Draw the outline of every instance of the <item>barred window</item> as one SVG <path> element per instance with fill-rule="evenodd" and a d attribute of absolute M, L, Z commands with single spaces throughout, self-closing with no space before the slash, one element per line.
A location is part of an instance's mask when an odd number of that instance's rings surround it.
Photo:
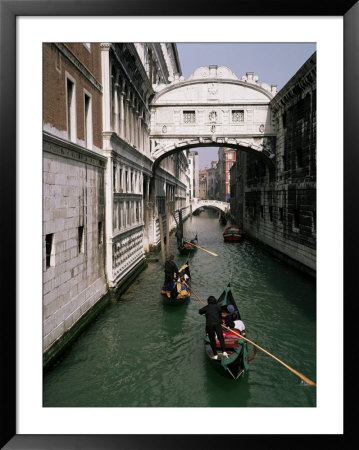
<path fill-rule="evenodd" d="M 54 266 L 54 255 L 53 234 L 47 234 L 45 238 L 46 248 L 46 268 L 48 268 L 52 266 Z"/>
<path fill-rule="evenodd" d="M 232 110 L 232 122 L 243 122 L 244 120 L 244 110 Z"/>
<path fill-rule="evenodd" d="M 103 229 L 102 222 L 98 222 L 98 243 L 99 245 L 103 244 Z"/>
<path fill-rule="evenodd" d="M 195 123 L 195 111 L 183 111 L 183 117 L 184 123 Z"/>
<path fill-rule="evenodd" d="M 78 229 L 78 253 L 84 253 L 84 226 L 79 226 Z"/>

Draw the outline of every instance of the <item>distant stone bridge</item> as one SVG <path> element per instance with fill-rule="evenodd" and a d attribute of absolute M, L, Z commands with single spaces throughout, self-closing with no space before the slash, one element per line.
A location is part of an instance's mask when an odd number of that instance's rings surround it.
<path fill-rule="evenodd" d="M 192 208 L 192 212 L 193 212 L 202 207 L 210 207 L 221 210 L 221 211 L 225 213 L 230 211 L 230 205 L 229 203 L 217 200 L 196 200 L 192 203 L 191 204 Z"/>

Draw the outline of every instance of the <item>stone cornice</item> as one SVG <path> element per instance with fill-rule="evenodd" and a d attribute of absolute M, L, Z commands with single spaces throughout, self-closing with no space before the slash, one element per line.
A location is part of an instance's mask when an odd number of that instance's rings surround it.
<path fill-rule="evenodd" d="M 233 140 L 237 140 L 255 138 L 271 137 L 275 137 L 277 134 L 273 132 L 271 133 L 266 133 L 254 132 L 245 134 L 241 134 L 239 138 L 237 133 L 234 132 L 233 135 L 226 133 L 217 133 L 214 135 L 209 133 L 205 134 L 201 134 L 199 138 L 196 133 L 190 134 L 191 133 L 172 135 L 164 135 L 156 134 L 150 135 L 150 140 L 168 140 L 172 139 L 181 142 L 181 139 L 186 142 L 194 139 L 198 139 L 200 146 L 204 146 L 208 143 L 219 143 L 226 144 L 226 142 L 232 142 Z M 180 147 L 180 145 L 177 146 Z"/>
<path fill-rule="evenodd" d="M 116 133 L 112 132 L 103 132 L 103 136 L 106 140 L 110 141 L 112 147 L 109 151 L 114 159 L 119 158 L 130 166 L 136 167 L 137 168 L 145 173 L 150 174 L 152 170 L 153 160 L 149 158 L 120 137 Z M 118 152 L 115 147 L 121 148 L 126 150 L 130 153 L 134 154 L 135 160 L 128 158 L 121 153 Z"/>
<path fill-rule="evenodd" d="M 69 49 L 65 44 L 61 43 L 54 43 L 54 46 L 73 64 L 82 74 L 98 91 L 102 93 L 102 86 L 91 73 L 77 58 Z"/>
<path fill-rule="evenodd" d="M 105 168 L 106 164 L 106 157 L 98 154 L 90 150 L 84 148 L 76 144 L 57 137 L 43 131 L 43 141 L 50 144 L 43 148 L 44 152 L 46 152 L 61 156 L 65 158 L 74 160 L 85 164 L 89 164 L 98 167 Z"/>
<path fill-rule="evenodd" d="M 173 175 L 169 172 L 168 172 L 159 166 L 157 166 L 155 170 L 155 175 L 166 180 L 166 181 L 170 182 L 175 185 L 184 189 L 186 188 L 186 185 L 179 180 Z"/>
<path fill-rule="evenodd" d="M 114 192 L 114 196 L 116 199 L 120 199 L 128 201 L 142 200 L 143 197 L 142 194 L 131 193 L 121 192 Z"/>
<path fill-rule="evenodd" d="M 239 107 L 259 107 L 257 106 L 267 107 L 269 106 L 270 100 L 267 102 L 263 102 L 263 100 L 258 100 L 258 103 L 252 101 L 248 102 L 242 99 L 240 104 L 238 100 L 237 102 L 225 103 L 189 103 L 185 101 L 182 103 L 177 102 L 171 103 L 166 103 L 151 105 L 151 111 L 156 110 L 162 108 L 171 107 L 175 107 L 180 110 L 181 109 L 185 109 L 189 110 L 195 107 L 203 107 L 201 108 L 207 107 L 214 110 L 219 109 L 225 108 L 232 109 Z"/>
<path fill-rule="evenodd" d="M 210 83 L 219 84 L 229 84 L 236 85 L 255 90 L 263 94 L 268 97 L 268 102 L 273 98 L 273 94 L 272 94 L 265 89 L 258 85 L 254 83 L 248 83 L 244 81 L 232 79 L 218 78 L 207 78 L 205 79 L 199 79 L 189 80 L 181 82 L 175 83 L 165 87 L 161 90 L 155 94 L 151 101 L 151 105 L 155 105 L 162 95 L 170 91 L 175 90 L 182 87 L 199 84 L 212 84 Z M 210 102 L 207 103 L 210 104 Z"/>

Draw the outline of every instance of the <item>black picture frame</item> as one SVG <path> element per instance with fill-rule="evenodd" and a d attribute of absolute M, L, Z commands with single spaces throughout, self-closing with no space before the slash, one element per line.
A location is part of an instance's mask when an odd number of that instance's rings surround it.
<path fill-rule="evenodd" d="M 344 20 L 344 224 L 344 294 L 346 298 L 344 315 L 346 344 L 343 348 L 346 373 L 358 373 L 350 349 L 354 341 L 356 294 L 354 283 L 359 276 L 354 252 L 358 247 L 358 222 L 356 190 L 359 165 L 359 153 L 357 149 L 359 125 L 358 103 L 359 95 L 359 6 L 357 0 L 343 0 L 337 3 L 322 1 L 304 0 L 298 2 L 258 0 L 254 2 L 222 0 L 220 3 L 200 0 L 196 2 L 184 0 L 175 4 L 162 0 L 90 0 L 86 1 L 46 0 L 0 0 L 0 112 L 1 174 L 0 181 L 3 209 L 1 252 L 4 264 L 2 269 L 1 356 L 1 394 L 0 401 L 2 412 L 0 448 L 13 449 L 70 449 L 74 448 L 93 449 L 149 449 L 218 448 L 224 445 L 228 448 L 236 448 L 247 444 L 286 447 L 289 440 L 300 445 L 319 445 L 324 438 L 328 441 L 327 448 L 337 447 L 346 448 L 345 443 L 350 442 L 354 426 L 355 414 L 346 414 L 343 435 L 285 435 L 262 435 L 239 435 L 221 435 L 20 435 L 16 432 L 16 250 L 16 56 L 16 17 L 24 16 L 209 16 L 342 16 Z M 351 411 L 352 394 L 347 382 L 344 393 L 345 411 Z M 335 374 L 333 374 L 333 384 L 335 389 Z M 219 420 L 214 410 L 214 419 Z M 242 424 L 245 419 L 238 417 Z"/>

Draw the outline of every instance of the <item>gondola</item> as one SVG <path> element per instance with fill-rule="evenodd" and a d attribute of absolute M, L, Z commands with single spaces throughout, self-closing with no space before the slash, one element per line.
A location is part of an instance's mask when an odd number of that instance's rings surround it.
<path fill-rule="evenodd" d="M 243 232 L 241 228 L 239 226 L 235 225 L 231 225 L 227 227 L 226 227 L 223 232 L 223 237 L 225 242 L 239 242 L 241 241 L 243 236 Z"/>
<path fill-rule="evenodd" d="M 160 292 L 162 296 L 164 304 L 174 305 L 183 303 L 190 298 L 190 292 L 186 285 L 190 287 L 191 278 L 189 266 L 188 261 L 179 268 L 179 273 L 177 274 L 177 278 L 173 283 L 173 288 L 171 292 L 165 290 L 165 286 L 163 286 Z"/>
<path fill-rule="evenodd" d="M 192 239 L 189 241 L 185 239 L 182 240 L 182 244 L 177 247 L 180 254 L 185 254 L 187 255 L 196 251 L 197 249 L 196 245 L 198 244 L 198 239 L 197 234 L 194 239 Z"/>
<path fill-rule="evenodd" d="M 205 337 L 204 343 L 206 353 L 212 364 L 224 369 L 227 374 L 234 379 L 237 379 L 249 369 L 248 362 L 256 356 L 256 349 L 254 349 L 254 356 L 249 356 L 248 351 L 247 342 L 239 336 L 241 333 L 239 329 L 233 328 L 234 332 L 223 329 L 223 333 L 225 342 L 225 346 L 228 357 L 223 357 L 219 341 L 216 336 L 216 346 L 218 355 L 218 359 L 214 359 L 208 336 Z M 232 294 L 230 283 L 229 283 L 216 302 L 221 306 L 222 312 L 222 316 L 226 315 L 228 305 L 233 305 L 234 309 L 237 313 L 238 320 L 242 320 L 240 314 Z"/>

